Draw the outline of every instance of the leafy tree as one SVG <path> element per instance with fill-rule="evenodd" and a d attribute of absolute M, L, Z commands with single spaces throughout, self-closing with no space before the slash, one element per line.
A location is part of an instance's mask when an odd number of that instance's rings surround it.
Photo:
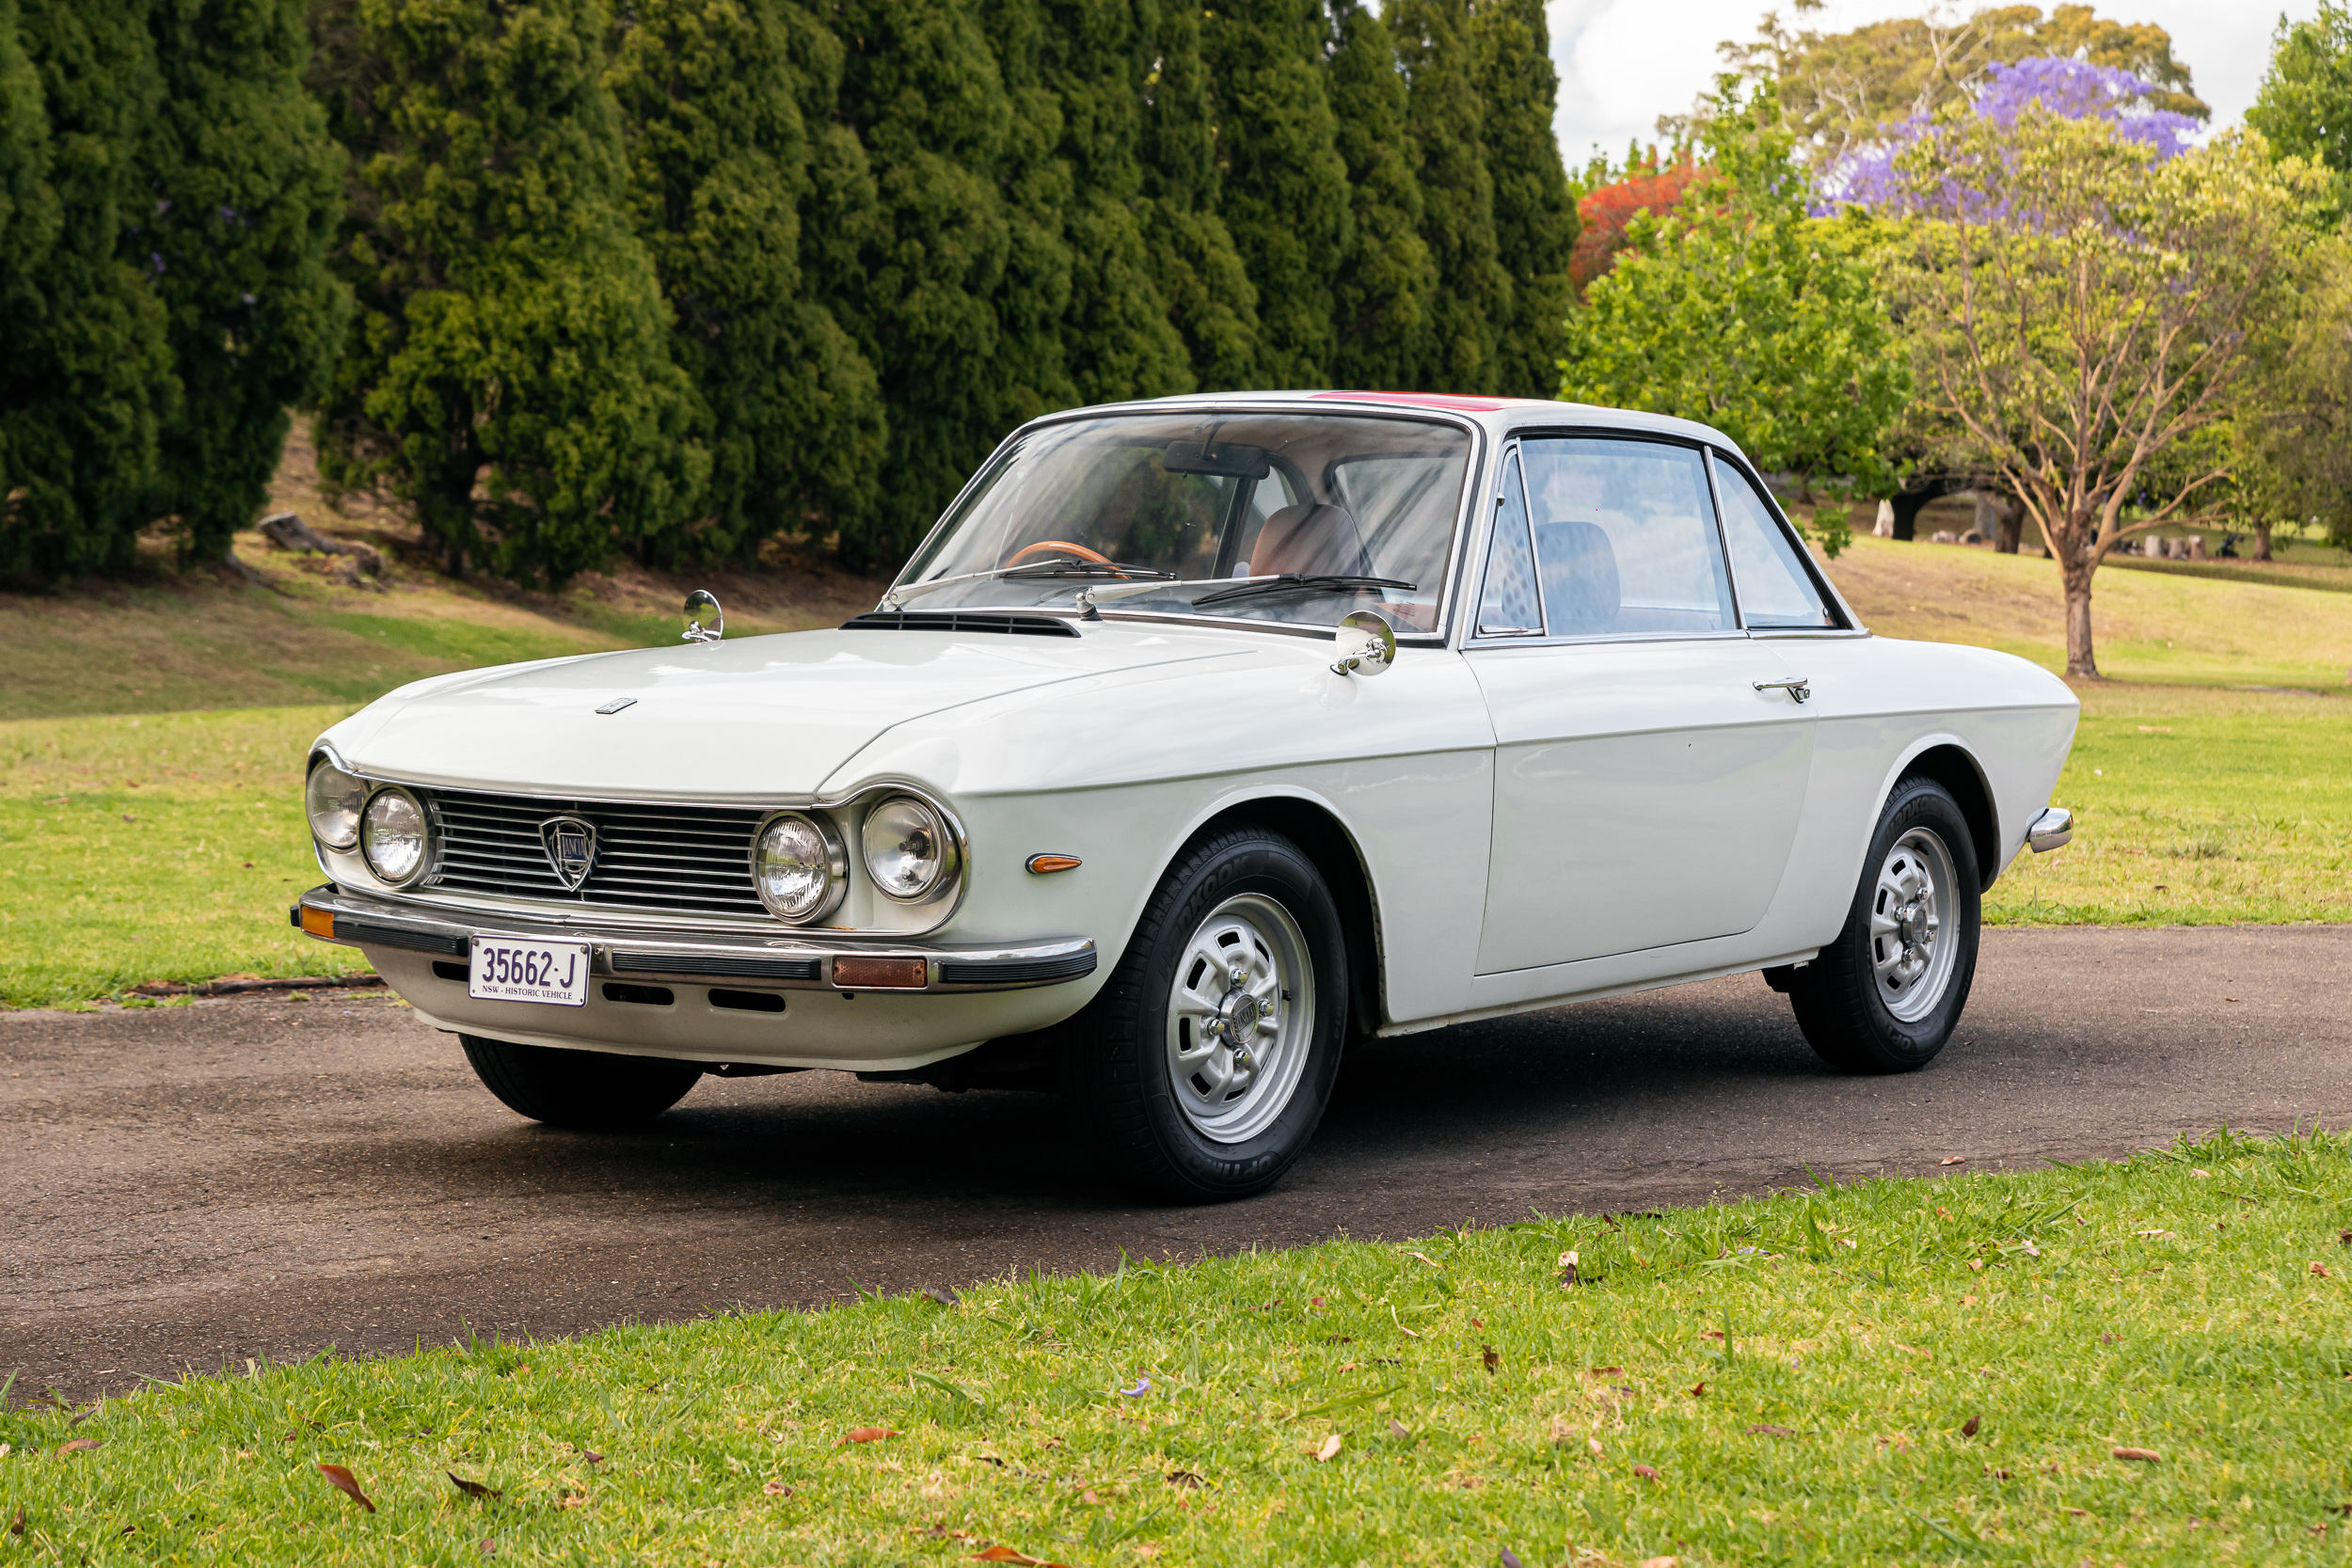
<path fill-rule="evenodd" d="M 1068 182 L 1064 220 L 1071 259 L 1071 299 L 1061 322 L 1064 358 L 1082 402 L 1099 403 L 1190 391 L 1196 384 L 1190 355 L 1158 287 L 1145 229 L 1145 171 L 1140 151 L 1145 82 L 1152 70 L 1152 8 L 1134 0 L 1045 0 L 1038 72 L 1060 107 L 1061 137 L 1056 151 Z"/>
<path fill-rule="evenodd" d="M 2228 451 L 2212 434 L 2229 416 L 2251 366 L 2250 337 L 2282 308 L 2300 244 L 2294 217 L 2297 167 L 2274 166 L 2258 135 L 2235 135 L 2169 159 L 2102 117 L 2070 119 L 2035 104 L 2008 122 L 1970 111 L 1949 116 L 1899 161 L 1909 182 L 1905 243 L 1888 256 L 1891 293 L 1904 321 L 1924 413 L 1944 422 L 1949 442 L 2038 521 L 2059 563 L 2067 608 L 2068 674 L 2097 679 L 2090 609 L 2095 568 L 2126 539 L 2166 523 L 2209 520 L 2226 498 Z"/>
<path fill-rule="evenodd" d="M 1201 55 L 1216 89 L 1216 159 L 1222 175 L 1221 211 L 1259 300 L 1259 352 L 1255 386 L 1311 387 L 1327 384 L 1335 349 L 1333 281 L 1353 239 L 1346 166 L 1337 148 L 1337 128 L 1327 92 L 1325 67 L 1326 24 L 1319 0 L 1233 0 L 1206 14 Z"/>
<path fill-rule="evenodd" d="M 629 156 L 632 216 L 674 314 L 669 352 L 693 383 L 692 431 L 711 455 L 710 475 L 694 522 L 655 517 L 634 546 L 649 561 L 750 560 L 770 536 L 862 515 L 885 434 L 873 367 L 803 279 L 801 207 L 811 196 L 809 140 L 800 100 L 804 55 L 822 76 L 825 101 L 838 85 L 840 56 L 818 40 L 796 51 L 793 32 L 817 32 L 809 19 L 772 0 L 638 0 L 620 30 L 606 78 L 623 116 Z"/>
<path fill-rule="evenodd" d="M 1338 386 L 1370 388 L 1412 388 L 1422 385 L 1435 332 L 1433 311 L 1438 282 L 1436 267 L 1420 231 L 1424 215 L 1414 150 L 1406 130 L 1407 89 L 1397 70 L 1394 42 L 1380 16 L 1358 0 L 1338 0 L 1332 10 L 1336 44 L 1329 66 L 1329 94 L 1338 127 L 1337 142 L 1351 188 L 1351 245 L 1333 283 L 1336 341 L 1330 376 Z"/>
<path fill-rule="evenodd" d="M 1423 205 L 1422 234 L 1438 269 L 1434 352 L 1425 378 L 1430 386 L 1465 392 L 1496 390 L 1500 375 L 1498 330 L 1513 318 L 1512 281 L 1501 263 L 1495 220 L 1493 179 L 1486 162 L 1477 51 L 1470 34 L 1468 0 L 1392 0 L 1391 22 L 1409 87 L 1407 124 L 1419 156 Z"/>
<path fill-rule="evenodd" d="M 1808 191 L 1767 85 L 1744 97 L 1728 81 L 1704 135 L 1708 166 L 1667 216 L 1635 215 L 1613 270 L 1589 287 L 1585 308 L 1569 318 L 1560 396 L 1694 418 L 1726 432 L 1762 468 L 1795 471 L 1804 482 L 1825 481 L 1833 494 L 1885 495 L 1895 479 L 1880 447 L 1909 389 L 1868 266 L 1840 242 L 1831 222 L 1806 216 Z M 1833 555 L 1844 540 L 1842 524 L 1833 524 L 1826 544 Z"/>
<path fill-rule="evenodd" d="M 1003 196 L 1009 240 L 1006 272 L 994 302 L 1001 331 L 998 367 L 1006 397 L 998 418 L 1000 428 L 1083 401 L 1070 371 L 1063 326 L 1073 304 L 1074 259 L 1066 223 L 1074 201 L 1071 167 L 1058 154 L 1064 137 L 1060 102 L 1044 79 L 1042 0 L 979 0 L 983 31 L 995 54 L 1009 112 L 1003 155 L 994 172 Z"/>
<path fill-rule="evenodd" d="M 1216 111 L 1201 54 L 1200 10 L 1180 1 L 1161 5 L 1155 24 L 1145 18 L 1140 25 L 1151 47 L 1152 67 L 1142 78 L 1139 155 L 1144 203 L 1140 219 L 1152 241 L 1146 251 L 1153 280 L 1188 354 L 1196 384 L 1207 389 L 1233 389 L 1255 385 L 1260 354 L 1256 291 L 1219 210 L 1222 182 L 1217 164 Z"/>
<path fill-rule="evenodd" d="M 2189 69 L 2172 57 L 2169 35 L 2159 26 L 2101 19 L 2088 4 L 2061 4 L 2046 15 L 2034 4 L 1982 7 L 1962 21 L 1929 15 L 1872 23 L 1840 34 L 1823 34 L 1803 22 L 1821 9 L 1820 0 L 1796 0 L 1794 27 L 1771 11 L 1750 42 L 1728 40 L 1718 47 L 1727 63 L 1753 79 L 1775 82 L 1783 110 L 1809 165 L 1818 170 L 1834 166 L 1907 119 L 1924 119 L 1967 103 L 1991 67 L 2035 57 L 2075 60 L 2129 73 L 2152 85 L 2156 107 L 2203 120 L 2210 110 L 2193 92 Z"/>
<path fill-rule="evenodd" d="M 1558 76 L 1549 57 L 1549 33 L 1542 0 L 1482 0 L 1473 13 L 1484 115 L 1482 138 L 1486 163 L 1493 178 L 1497 259 L 1512 284 L 1512 313 L 1500 335 L 1494 389 L 1513 396 L 1549 397 L 1556 390 L 1558 360 L 1565 349 L 1565 320 L 1576 300 L 1568 271 L 1579 234 L 1578 208 L 1568 185 L 1553 128 Z"/>
<path fill-rule="evenodd" d="M 1569 277 L 1580 296 L 1594 279 L 1606 273 L 1627 242 L 1633 218 L 1645 213 L 1660 219 L 1674 210 L 1699 169 L 1687 148 L 1671 163 L 1661 163 L 1654 150 L 1645 161 L 1630 165 L 1623 177 L 1590 190 L 1577 204 L 1581 227 L 1570 252 Z"/>
<path fill-rule="evenodd" d="M 165 310 L 153 285 L 163 262 L 145 241 L 152 199 L 135 182 L 139 139 L 159 111 L 162 89 L 143 0 L 89 7 L 72 0 L 21 0 L 13 29 L 23 62 L 0 77 L 7 103 L 8 228 L 8 298 L 0 319 L 0 463 L 6 466 L 0 571 L 47 579 L 127 567 L 156 482 L 159 429 L 177 405 L 178 383 L 171 373 Z"/>
<path fill-rule="evenodd" d="M 2233 415 L 2223 429 L 2232 481 L 2221 510 L 2257 534 L 2254 559 L 2269 559 L 2270 532 L 2280 524 L 2317 525 L 2339 546 L 2352 549 L 2352 239 L 2332 231 L 2315 240 L 2297 271 L 2289 304 L 2255 334 L 2252 365 Z"/>
<path fill-rule="evenodd" d="M 138 177 L 155 197 L 143 228 L 156 293 L 168 315 L 168 345 L 183 396 L 161 428 L 159 485 L 144 510 L 176 516 L 186 555 L 205 560 L 226 555 L 233 532 L 252 521 L 282 451 L 291 407 L 324 392 L 348 317 L 349 294 L 328 270 L 327 257 L 342 214 L 345 156 L 327 135 L 324 113 L 304 90 L 300 73 L 310 50 L 302 0 L 166 0 L 150 17 L 163 91 L 139 150 Z"/>
<path fill-rule="evenodd" d="M 708 460 L 685 438 L 691 389 L 667 351 L 670 322 L 647 252 L 630 229 L 620 119 L 602 79 L 610 18 L 596 0 L 341 0 L 321 18 L 321 33 L 340 49 L 319 67 L 359 152 L 353 226 L 339 259 L 361 307 L 322 421 L 330 479 L 383 478 L 414 505 L 423 529 L 456 571 L 478 559 L 516 578 L 560 581 L 608 560 L 616 540 L 639 541 L 691 511 Z"/>
<path fill-rule="evenodd" d="M 2308 21 L 2291 24 L 2281 15 L 2275 37 L 2270 62 L 2255 103 L 2246 113 L 2247 123 L 2263 134 L 2278 155 L 2298 157 L 2324 166 L 2330 175 L 2330 194 L 2322 220 L 2332 223 L 2352 214 L 2352 13 L 2341 0 L 2318 0 L 2317 14 Z"/>

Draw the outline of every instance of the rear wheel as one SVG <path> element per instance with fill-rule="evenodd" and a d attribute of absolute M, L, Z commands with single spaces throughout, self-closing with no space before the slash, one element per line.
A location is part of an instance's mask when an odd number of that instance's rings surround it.
<path fill-rule="evenodd" d="M 1336 902 L 1311 861 L 1293 842 L 1262 829 L 1237 829 L 1188 847 L 1154 891 L 1117 971 L 1064 1037 L 1060 1078 L 1082 1135 L 1123 1183 L 1167 1200 L 1201 1203 L 1248 1196 L 1273 1185 L 1302 1154 L 1327 1104 L 1341 1056 L 1348 995 L 1344 943 Z"/>
<path fill-rule="evenodd" d="M 1933 1059 L 1949 1038 L 1968 997 L 1979 946 L 1981 894 L 1972 836 L 1957 802 L 1941 784 L 1915 777 L 1899 784 L 1882 816 L 1845 927 L 1813 961 L 1787 975 L 1787 988 L 1802 1030 L 1820 1057 L 1845 1072 L 1878 1073 L 1917 1070 Z"/>
<path fill-rule="evenodd" d="M 582 1130 L 613 1130 L 644 1124 L 674 1106 L 693 1085 L 702 1072 L 693 1063 L 517 1044 L 461 1034 L 462 1048 L 481 1081 L 500 1101 L 519 1115 L 553 1126 Z"/>

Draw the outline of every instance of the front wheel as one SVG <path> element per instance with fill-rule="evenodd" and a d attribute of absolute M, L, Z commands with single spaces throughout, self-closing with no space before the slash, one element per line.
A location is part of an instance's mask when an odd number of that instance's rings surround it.
<path fill-rule="evenodd" d="M 553 1126 L 581 1130 L 613 1130 L 643 1124 L 668 1110 L 698 1082 L 702 1069 L 689 1062 L 519 1044 L 461 1034 L 462 1048 L 480 1080 L 500 1101 L 519 1115 Z"/>
<path fill-rule="evenodd" d="M 1125 1185 L 1179 1203 L 1216 1201 L 1249 1196 L 1272 1186 L 1303 1153 L 1327 1101 L 1341 1056 L 1349 995 L 1344 944 L 1337 905 L 1314 863 L 1292 841 L 1263 830 L 1245 827 L 1188 847 L 1154 891 L 1118 969 L 1064 1037 L 1060 1080 L 1082 1136 Z"/>
<path fill-rule="evenodd" d="M 1972 835 L 1956 800 L 1941 784 L 1915 777 L 1899 783 L 1882 815 L 1845 927 L 1812 962 L 1788 975 L 1787 986 L 1801 1030 L 1820 1056 L 1841 1071 L 1885 1073 L 1917 1070 L 1933 1059 L 1949 1038 L 1967 999 L 1979 950 L 1981 893 Z"/>

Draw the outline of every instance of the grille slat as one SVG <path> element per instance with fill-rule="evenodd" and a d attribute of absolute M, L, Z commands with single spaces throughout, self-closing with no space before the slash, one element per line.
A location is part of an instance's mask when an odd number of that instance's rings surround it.
<path fill-rule="evenodd" d="M 463 791 L 424 791 L 437 820 L 440 847 L 432 885 L 439 889 L 600 907 L 762 917 L 767 913 L 754 888 L 749 863 L 753 833 L 768 814 L 760 809 L 523 800 Z M 568 891 L 546 858 L 539 826 L 551 817 L 568 816 L 585 820 L 596 829 L 597 855 L 585 883 Z"/>

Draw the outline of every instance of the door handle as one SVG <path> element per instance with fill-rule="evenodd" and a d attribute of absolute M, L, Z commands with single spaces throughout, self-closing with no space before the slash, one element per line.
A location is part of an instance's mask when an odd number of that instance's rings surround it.
<path fill-rule="evenodd" d="M 1776 689 L 1786 690 L 1796 704 L 1803 705 L 1810 699 L 1809 678 L 1800 677 L 1754 683 L 1754 689 L 1759 692 Z"/>

